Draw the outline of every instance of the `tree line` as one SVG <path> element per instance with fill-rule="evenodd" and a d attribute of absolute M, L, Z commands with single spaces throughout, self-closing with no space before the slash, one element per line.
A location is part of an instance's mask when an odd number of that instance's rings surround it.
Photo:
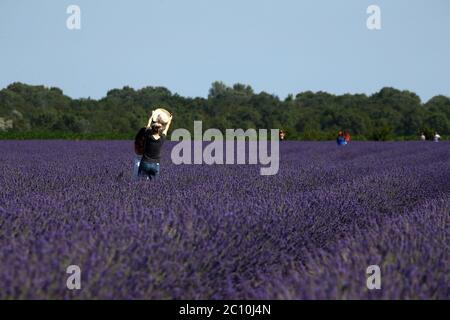
<path fill-rule="evenodd" d="M 183 97 L 163 87 L 147 87 L 137 90 L 127 86 L 120 89 L 110 90 L 104 98 L 98 100 L 87 98 L 73 99 L 63 93 L 60 88 L 13 83 L 0 91 L 0 138 L 46 137 L 55 138 L 94 137 L 108 139 L 133 139 L 137 131 L 146 124 L 152 109 L 156 107 L 165 107 L 175 115 L 171 130 L 178 128 L 186 128 L 192 132 L 194 119 L 203 121 L 203 129 L 217 128 L 223 131 L 228 128 L 283 129 L 291 140 L 323 140 L 334 139 L 339 130 L 349 129 L 354 137 L 361 140 L 391 140 L 414 139 L 422 132 L 430 139 L 436 130 L 441 136 L 450 135 L 450 98 L 442 95 L 435 96 L 426 102 L 422 102 L 419 96 L 413 92 L 386 87 L 371 95 L 361 94 L 350 94 L 336 95 L 325 92 L 303 92 L 281 99 L 276 95 L 265 92 L 256 93 L 250 86 L 238 83 L 230 87 L 222 82 L 214 82 L 209 90 L 208 97 Z"/>

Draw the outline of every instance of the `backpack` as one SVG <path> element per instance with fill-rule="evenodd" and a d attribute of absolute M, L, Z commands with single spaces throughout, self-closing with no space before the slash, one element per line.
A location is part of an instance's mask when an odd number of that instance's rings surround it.
<path fill-rule="evenodd" d="M 138 155 L 142 155 L 144 154 L 145 144 L 145 136 L 146 128 L 144 127 L 140 129 L 135 138 L 134 145 L 135 153 Z"/>

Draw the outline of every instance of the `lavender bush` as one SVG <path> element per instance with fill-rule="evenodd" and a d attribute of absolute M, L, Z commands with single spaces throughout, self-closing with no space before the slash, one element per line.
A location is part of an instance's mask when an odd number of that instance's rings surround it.
<path fill-rule="evenodd" d="M 131 177 L 133 153 L 131 142 L 115 141 L 0 141 L 0 299 L 101 299 L 354 299 L 448 299 L 450 295 L 449 283 L 450 177 L 450 143 L 393 143 L 355 142 L 344 148 L 337 148 L 334 143 L 285 142 L 281 144 L 281 159 L 279 175 L 259 176 L 259 166 L 239 165 L 222 166 L 190 165 L 174 166 L 170 160 L 170 143 L 164 150 L 161 177 L 158 181 L 133 181 Z M 74 263 L 82 269 L 82 289 L 74 292 L 66 288 L 66 268 Z M 381 267 L 382 290 L 368 290 L 366 286 L 366 268 L 373 263 Z"/>

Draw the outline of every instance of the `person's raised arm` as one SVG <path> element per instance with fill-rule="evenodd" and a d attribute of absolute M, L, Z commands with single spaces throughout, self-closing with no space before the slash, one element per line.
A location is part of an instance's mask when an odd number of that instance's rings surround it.
<path fill-rule="evenodd" d="M 167 133 L 171 124 L 171 123 L 173 116 L 171 113 L 170 116 L 168 123 L 167 123 L 163 132 L 163 135 L 167 135 Z"/>

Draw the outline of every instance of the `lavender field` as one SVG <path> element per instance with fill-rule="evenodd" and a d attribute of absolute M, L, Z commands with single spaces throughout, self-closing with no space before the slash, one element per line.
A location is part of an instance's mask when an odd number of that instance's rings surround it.
<path fill-rule="evenodd" d="M 170 160 L 170 144 L 165 146 L 159 181 L 133 181 L 131 177 L 133 153 L 132 141 L 0 141 L 0 299 L 11 299 L 308 299 L 449 299 L 450 231 L 450 143 L 395 142 L 391 143 L 356 142 L 340 149 L 332 142 L 287 142 L 281 144 L 281 161 L 278 176 L 259 176 L 259 166 L 238 165 L 220 166 L 196 165 L 173 165 Z M 79 265 L 82 273 L 82 290 L 67 290 L 68 265 Z M 380 265 L 382 290 L 368 290 L 366 268 L 370 265 Z"/>

